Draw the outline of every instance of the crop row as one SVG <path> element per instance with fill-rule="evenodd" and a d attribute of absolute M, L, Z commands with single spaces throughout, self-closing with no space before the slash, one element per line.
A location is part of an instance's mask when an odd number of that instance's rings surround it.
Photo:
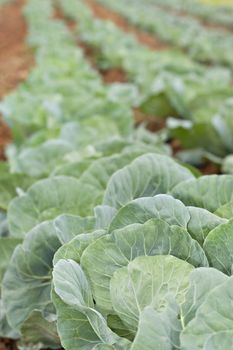
<path fill-rule="evenodd" d="M 112 67 L 122 67 L 127 74 L 129 80 L 136 89 L 136 93 L 132 94 L 132 104 L 147 114 L 162 117 L 174 117 L 168 121 L 169 134 L 180 140 L 183 147 L 193 151 L 180 154 L 181 158 L 193 162 L 200 162 L 204 153 L 206 157 L 206 151 L 218 156 L 223 157 L 233 152 L 231 135 L 233 131 L 232 110 L 233 110 L 232 97 L 233 90 L 230 86 L 231 74 L 227 69 L 216 67 L 207 68 L 190 60 L 183 53 L 169 49 L 158 52 L 152 51 L 142 45 L 130 34 L 124 32 L 111 22 L 94 18 L 93 14 L 84 2 L 71 1 L 67 2 L 61 0 L 59 2 L 66 15 L 76 21 L 78 25 L 78 33 L 82 40 L 92 47 L 96 48 L 97 52 L 96 62 L 101 68 Z M 227 165 L 223 168 L 228 172 L 232 172 L 231 161 L 227 160 Z M 114 6 L 120 6 L 120 2 L 114 2 Z M 173 118 L 182 117 L 185 121 Z M 216 160 L 221 163 L 221 159 Z"/>
<path fill-rule="evenodd" d="M 233 41 L 231 32 L 223 31 L 216 29 L 211 30 L 202 26 L 198 20 L 191 16 L 175 16 L 164 9 L 149 2 L 143 3 L 139 0 L 130 0 L 127 9 L 123 0 L 115 2 L 114 0 L 101 0 L 99 1 L 119 12 L 131 22 L 138 25 L 159 37 L 163 40 L 183 49 L 193 58 L 201 62 L 213 63 L 228 66 L 232 71 Z"/>
<path fill-rule="evenodd" d="M 67 350 L 151 350 L 156 348 L 166 350 L 210 350 L 231 349 L 233 330 L 232 288 L 233 238 L 233 175 L 201 176 L 195 169 L 172 158 L 170 148 L 164 141 L 164 133 L 153 134 L 142 127 L 135 129 L 133 123 L 132 106 L 143 107 L 145 95 L 153 93 L 157 105 L 159 97 L 168 101 L 172 100 L 172 88 L 157 95 L 155 82 L 143 91 L 143 87 L 133 63 L 142 71 L 152 68 L 147 74 L 148 79 L 152 73 L 157 80 L 170 75 L 182 82 L 192 74 L 201 79 L 202 73 L 208 75 L 207 70 L 179 53 L 176 64 L 168 71 L 173 59 L 166 53 L 154 53 L 139 45 L 134 38 L 123 33 L 111 24 L 95 19 L 83 2 L 58 0 L 65 14 L 77 21 L 80 38 L 100 49 L 101 64 L 121 66 L 129 73 L 130 83 L 105 85 L 97 71 L 92 68 L 63 21 L 54 18 L 54 2 L 47 0 L 29 0 L 24 11 L 29 30 L 28 43 L 34 50 L 35 64 L 27 80 L 1 103 L 1 110 L 12 131 L 14 143 L 7 148 L 8 163 L 1 164 L 0 209 L 0 286 L 1 290 L 0 313 L 0 336 L 19 340 L 20 349 L 63 348 Z M 185 71 L 172 75 L 182 61 L 187 63 Z M 219 83 L 220 78 L 212 77 L 212 85 Z M 221 86 L 228 89 L 224 78 Z M 166 65 L 161 64 L 167 56 Z M 149 90 L 154 84 L 156 90 Z"/>
<path fill-rule="evenodd" d="M 219 24 L 232 29 L 233 27 L 233 23 L 232 19 L 233 13 L 232 6 L 223 5 L 218 7 L 216 11 L 215 7 L 196 0 L 185 0 L 187 1 L 179 0 L 164 0 L 162 3 L 161 0 L 145 0 L 154 4 L 165 7 L 168 9 L 176 10 L 179 13 L 183 13 L 190 14 L 196 16 L 200 19 L 212 24 Z"/>

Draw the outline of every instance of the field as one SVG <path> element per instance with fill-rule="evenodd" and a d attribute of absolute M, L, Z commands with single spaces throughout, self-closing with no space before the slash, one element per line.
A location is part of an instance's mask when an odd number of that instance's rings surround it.
<path fill-rule="evenodd" d="M 215 7 L 207 1 L 189 0 L 126 0 L 102 0 L 0 0 L 0 350 L 233 350 L 233 68 L 233 6 L 224 2 Z"/>

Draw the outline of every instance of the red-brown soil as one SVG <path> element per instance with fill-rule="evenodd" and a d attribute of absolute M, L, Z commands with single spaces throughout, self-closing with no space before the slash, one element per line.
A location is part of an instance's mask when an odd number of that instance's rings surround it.
<path fill-rule="evenodd" d="M 26 25 L 22 15 L 22 8 L 25 3 L 25 0 L 17 0 L 12 3 L 5 5 L 0 8 L 0 99 L 5 95 L 14 89 L 15 89 L 18 84 L 27 78 L 29 70 L 33 63 L 33 58 L 32 54 L 25 44 L 25 40 L 27 32 Z M 9 129 L 4 122 L 0 118 L 0 159 L 4 159 L 4 146 L 9 143 L 11 138 Z"/>
<path fill-rule="evenodd" d="M 10 4 L 3 6 L 0 10 L 0 98 L 12 90 L 21 82 L 27 78 L 29 70 L 33 62 L 32 54 L 25 44 L 25 40 L 27 33 L 26 25 L 22 15 L 22 8 L 25 3 L 25 0 L 17 0 Z"/>
<path fill-rule="evenodd" d="M 134 112 L 134 116 L 135 124 L 138 125 L 145 123 L 148 130 L 153 131 L 151 132 L 156 132 L 161 130 L 166 126 L 166 122 L 165 118 L 162 118 L 158 116 L 152 116 L 146 115 L 139 110 L 138 109 L 134 109 L 133 112 Z"/>
<path fill-rule="evenodd" d="M 14 341 L 7 339 L 0 339 L 0 350 L 16 350 L 18 349 L 16 345 L 15 341 Z"/>

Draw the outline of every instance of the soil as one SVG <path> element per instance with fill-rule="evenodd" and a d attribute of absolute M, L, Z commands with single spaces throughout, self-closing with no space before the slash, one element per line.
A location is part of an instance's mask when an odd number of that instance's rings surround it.
<path fill-rule="evenodd" d="M 14 341 L 7 339 L 0 339 L 0 350 L 18 350 L 17 346 L 16 345 L 15 341 Z"/>
<path fill-rule="evenodd" d="M 110 9 L 105 7 L 94 0 L 86 0 L 86 2 L 92 10 L 95 17 L 99 18 L 103 20 L 109 20 L 113 22 L 118 26 L 124 31 L 128 33 L 132 33 L 138 40 L 140 43 L 149 48 L 152 50 L 164 50 L 169 48 L 169 45 L 161 41 L 148 33 L 137 28 L 133 25 L 132 25 L 125 19 L 120 15 Z"/>
<path fill-rule="evenodd" d="M 144 123 L 145 123 L 147 129 L 151 131 L 152 132 L 156 132 L 161 130 L 166 126 L 166 122 L 165 118 L 162 118 L 158 116 L 154 116 L 146 115 L 139 110 L 138 109 L 134 109 L 134 118 L 136 126 L 141 124 Z"/>
<path fill-rule="evenodd" d="M 25 0 L 17 0 L 10 4 L 1 7 L 0 12 L 0 98 L 14 89 L 21 82 L 27 78 L 29 70 L 33 62 L 33 58 L 32 54 L 25 44 L 25 40 L 27 33 L 26 25 L 22 15 L 22 8 L 25 3 Z"/>
<path fill-rule="evenodd" d="M 217 174 L 221 174 L 220 167 L 217 165 L 209 161 L 206 161 L 203 165 L 199 167 L 199 169 L 203 175 L 210 175 Z"/>
<path fill-rule="evenodd" d="M 110 84 L 118 82 L 119 83 L 126 83 L 127 81 L 127 75 L 126 73 L 123 69 L 119 68 L 113 68 L 108 70 L 100 71 L 100 72 L 102 76 L 103 80 L 106 84 Z"/>
<path fill-rule="evenodd" d="M 26 46 L 25 41 L 27 30 L 25 22 L 22 15 L 22 8 L 25 3 L 25 0 L 17 0 L 10 4 L 0 7 L 0 99 L 11 91 L 16 88 L 17 85 L 27 78 L 30 68 L 33 63 L 33 56 L 31 52 Z M 0 160 L 4 160 L 4 149 L 11 139 L 11 134 L 9 129 L 0 117 Z"/>

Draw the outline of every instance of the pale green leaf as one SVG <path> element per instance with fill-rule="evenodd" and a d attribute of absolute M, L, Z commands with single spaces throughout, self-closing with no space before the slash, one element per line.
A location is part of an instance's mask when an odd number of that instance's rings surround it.
<path fill-rule="evenodd" d="M 33 310 L 37 309 L 44 313 L 53 313 L 53 308 L 50 297 L 51 285 L 51 277 L 52 263 L 54 254 L 61 245 L 58 239 L 52 222 L 45 222 L 34 228 L 26 237 L 22 245 L 20 245 L 15 249 L 4 277 L 2 287 L 2 295 L 9 323 L 14 329 L 19 329 L 23 323 L 29 316 Z"/>
<path fill-rule="evenodd" d="M 143 224 L 133 224 L 121 229 L 115 231 L 110 235 L 105 236 L 92 243 L 84 252 L 81 259 L 81 264 L 90 281 L 96 303 L 99 308 L 109 312 L 113 311 L 109 288 L 112 275 L 118 269 L 127 265 L 132 260 L 139 256 L 145 256 L 164 255 L 168 254 L 173 255 L 187 261 L 195 266 L 208 266 L 208 262 L 202 249 L 196 241 L 192 240 L 187 231 L 180 227 L 176 226 L 170 226 L 165 222 L 159 219 L 153 219 Z"/>
<path fill-rule="evenodd" d="M 93 217 L 83 217 L 71 215 L 60 215 L 54 220 L 54 224 L 58 238 L 62 244 L 68 243 L 70 241 L 75 237 L 83 233 L 87 233 L 93 230 L 95 226 L 95 218 Z"/>
<path fill-rule="evenodd" d="M 187 326 L 183 331 L 181 335 L 181 349 L 184 350 L 201 350 L 205 348 L 204 346 L 213 335 L 217 336 L 223 332 L 228 331 L 233 332 L 233 307 L 232 303 L 233 295 L 233 277 L 229 277 L 227 281 L 221 284 L 213 289 L 209 292 L 208 296 L 198 309 L 194 318 Z"/>
<path fill-rule="evenodd" d="M 229 275 L 233 274 L 232 273 L 233 257 L 233 218 L 228 223 L 220 225 L 210 232 L 205 241 L 203 247 L 209 259 L 210 265 L 223 272 Z"/>
<path fill-rule="evenodd" d="M 116 172 L 111 178 L 107 186 L 104 198 L 104 204 L 114 207 L 119 209 L 134 199 L 141 197 L 151 197 L 157 194 L 168 193 L 178 184 L 183 181 L 194 178 L 191 172 L 186 168 L 181 166 L 170 157 L 156 154 L 149 153 L 136 158 L 131 164 Z"/>
<path fill-rule="evenodd" d="M 194 206 L 206 209 L 211 212 L 215 212 L 218 208 L 232 201 L 233 197 L 233 191 L 232 193 L 233 183 L 233 175 L 209 175 L 194 179 L 189 179 L 186 181 L 177 185 L 172 191 L 172 195 L 177 198 L 181 200 L 185 205 Z"/>
<path fill-rule="evenodd" d="M 136 333 L 140 316 L 146 306 L 151 306 L 155 311 L 162 312 L 168 307 L 170 298 L 173 298 L 179 305 L 184 302 L 189 283 L 189 275 L 193 268 L 190 264 L 175 257 L 166 256 L 142 256 L 137 258 L 131 262 L 125 267 L 117 270 L 112 277 L 110 285 L 111 296 L 113 307 L 116 312 L 128 328 Z"/>

